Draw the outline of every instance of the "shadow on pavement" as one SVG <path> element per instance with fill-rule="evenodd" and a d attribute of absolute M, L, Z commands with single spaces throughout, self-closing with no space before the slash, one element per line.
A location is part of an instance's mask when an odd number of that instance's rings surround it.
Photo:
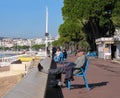
<path fill-rule="evenodd" d="M 97 87 L 106 86 L 108 84 L 106 83 L 110 83 L 106 81 L 107 82 L 102 82 L 89 84 L 90 90 L 91 90 Z M 74 89 L 76 89 L 85 88 L 85 87 L 84 83 L 83 85 L 79 84 L 72 84 L 71 86 L 71 90 Z"/>

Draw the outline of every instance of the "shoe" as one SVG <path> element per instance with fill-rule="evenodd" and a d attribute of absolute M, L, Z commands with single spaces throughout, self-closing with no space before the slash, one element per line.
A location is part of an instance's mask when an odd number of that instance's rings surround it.
<path fill-rule="evenodd" d="M 62 82 L 60 80 L 58 83 L 58 86 L 62 86 Z"/>

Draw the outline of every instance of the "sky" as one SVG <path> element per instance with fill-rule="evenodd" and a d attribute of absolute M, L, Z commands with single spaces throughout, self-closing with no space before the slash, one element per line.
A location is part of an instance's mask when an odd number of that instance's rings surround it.
<path fill-rule="evenodd" d="M 46 7 L 48 7 L 48 31 L 49 35 L 54 36 L 58 36 L 58 31 L 59 27 L 63 22 L 62 12 L 61 9 L 63 6 L 63 0 L 0 0 L 0 37 L 20 38 L 34 38 L 45 37 L 46 25 Z"/>

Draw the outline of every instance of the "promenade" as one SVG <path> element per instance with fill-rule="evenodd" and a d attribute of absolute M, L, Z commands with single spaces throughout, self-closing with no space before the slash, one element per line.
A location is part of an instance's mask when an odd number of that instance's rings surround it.
<path fill-rule="evenodd" d="M 89 66 L 87 73 L 87 77 L 89 85 L 91 89 L 89 92 L 85 87 L 84 84 L 82 77 L 74 77 L 75 80 L 72 82 L 71 83 L 71 90 L 68 90 L 63 83 L 63 85 L 63 86 L 59 88 L 54 88 L 49 85 L 48 86 L 47 92 L 46 94 L 46 98 L 120 98 L 120 85 L 119 87 L 120 79 L 120 64 L 111 60 L 107 60 L 95 58 L 91 58 L 90 56 L 89 61 L 90 59 Z M 73 56 L 75 55 L 70 55 L 66 61 L 64 62 L 69 62 L 73 61 L 73 62 L 75 61 L 77 57 Z M 66 64 L 59 64 L 56 66 L 63 66 Z M 63 74 L 62 77 L 62 82 L 63 82 L 64 76 Z"/>

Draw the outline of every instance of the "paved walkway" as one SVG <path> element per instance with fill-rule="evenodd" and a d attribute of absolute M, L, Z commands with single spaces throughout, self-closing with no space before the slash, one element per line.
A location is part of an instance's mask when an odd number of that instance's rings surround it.
<path fill-rule="evenodd" d="M 47 92 L 48 97 L 46 98 L 50 98 L 50 95 L 53 98 L 120 98 L 120 85 L 119 87 L 120 79 L 120 64 L 111 60 L 107 60 L 95 58 L 89 58 L 90 61 L 88 70 L 87 75 L 88 82 L 91 89 L 92 90 L 88 91 L 87 90 L 84 85 L 82 77 L 81 78 L 75 77 L 75 79 L 72 83 L 71 90 L 68 90 L 63 83 L 63 87 L 57 89 L 55 88 L 49 87 L 49 92 L 53 92 L 51 94 Z M 77 57 L 73 56 L 75 55 L 70 55 L 67 61 L 65 62 L 68 62 L 75 61 Z M 62 64 L 58 64 L 58 66 L 65 66 Z M 62 75 L 62 80 L 64 79 L 64 75 Z M 52 96 L 55 95 L 57 96 Z"/>

